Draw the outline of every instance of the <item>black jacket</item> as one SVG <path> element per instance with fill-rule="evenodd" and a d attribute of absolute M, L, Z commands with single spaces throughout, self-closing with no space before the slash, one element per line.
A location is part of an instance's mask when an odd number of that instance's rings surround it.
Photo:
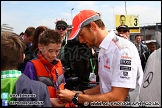
<path fill-rule="evenodd" d="M 148 58 L 152 52 L 150 52 L 149 50 L 145 52 L 142 54 L 141 61 L 141 63 L 143 71 L 144 71 L 146 63 Z"/>
<path fill-rule="evenodd" d="M 89 78 L 90 72 L 92 72 L 91 64 L 90 62 L 90 58 L 92 59 L 93 65 L 95 64 L 96 66 L 95 71 L 94 71 L 96 75 L 96 81 L 99 82 L 98 69 L 98 53 L 92 54 L 91 48 L 89 48 L 85 45 L 78 42 L 80 41 L 67 41 L 69 42 L 65 45 L 64 52 L 65 50 L 64 57 L 63 65 L 65 68 L 69 68 L 71 69 L 67 71 L 69 72 L 65 72 L 65 78 L 67 78 L 69 74 L 67 73 L 69 73 L 73 76 L 74 76 L 78 77 L 79 83 L 78 85 L 82 85 L 82 84 L 87 87 L 79 88 L 79 90 L 85 89 L 89 88 L 86 86 L 88 86 L 87 83 L 89 82 Z"/>

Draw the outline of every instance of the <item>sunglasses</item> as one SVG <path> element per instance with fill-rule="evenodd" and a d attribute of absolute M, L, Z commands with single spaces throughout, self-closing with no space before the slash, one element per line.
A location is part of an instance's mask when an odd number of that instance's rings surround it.
<path fill-rule="evenodd" d="M 126 33 L 128 31 L 126 30 L 118 30 L 118 32 L 122 32 Z"/>
<path fill-rule="evenodd" d="M 58 26 L 57 29 L 59 30 L 63 29 L 61 30 L 66 30 L 66 27 L 63 26 L 63 27 Z"/>

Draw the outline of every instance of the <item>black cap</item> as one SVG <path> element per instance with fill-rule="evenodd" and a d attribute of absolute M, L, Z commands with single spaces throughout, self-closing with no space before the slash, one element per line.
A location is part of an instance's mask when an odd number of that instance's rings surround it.
<path fill-rule="evenodd" d="M 56 27 L 59 26 L 63 26 L 67 27 L 68 26 L 66 22 L 62 20 L 60 20 L 56 22 Z"/>
<path fill-rule="evenodd" d="M 126 29 L 129 33 L 129 27 L 126 25 L 121 25 L 116 29 L 117 31 L 121 28 L 122 28 Z"/>

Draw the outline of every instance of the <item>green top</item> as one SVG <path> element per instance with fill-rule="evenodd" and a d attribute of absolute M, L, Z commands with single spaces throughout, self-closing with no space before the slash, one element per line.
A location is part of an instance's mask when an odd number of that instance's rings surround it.
<path fill-rule="evenodd" d="M 10 97 L 10 94 L 14 94 L 15 92 L 15 85 L 17 80 L 21 75 L 21 71 L 15 70 L 7 70 L 5 71 L 1 71 L 1 99 L 4 99 L 10 101 L 8 102 L 13 101 L 13 98 Z"/>

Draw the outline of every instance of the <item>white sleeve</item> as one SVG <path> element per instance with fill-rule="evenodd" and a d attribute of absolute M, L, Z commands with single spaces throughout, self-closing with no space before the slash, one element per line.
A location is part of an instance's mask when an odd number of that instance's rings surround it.
<path fill-rule="evenodd" d="M 129 48 L 123 48 L 121 49 L 116 51 L 116 53 L 114 55 L 112 63 L 113 64 L 112 81 L 112 86 L 128 88 L 134 88 L 136 87 L 136 83 L 138 67 L 137 53 L 133 50 Z"/>

